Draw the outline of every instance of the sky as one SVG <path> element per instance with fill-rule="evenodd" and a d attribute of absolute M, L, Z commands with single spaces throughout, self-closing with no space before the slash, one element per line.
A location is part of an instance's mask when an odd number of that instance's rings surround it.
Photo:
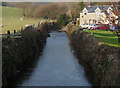
<path fill-rule="evenodd" d="M 120 0 L 0 0 L 0 1 L 9 2 L 78 2 L 82 1 L 87 2 L 116 2 L 120 1 Z"/>

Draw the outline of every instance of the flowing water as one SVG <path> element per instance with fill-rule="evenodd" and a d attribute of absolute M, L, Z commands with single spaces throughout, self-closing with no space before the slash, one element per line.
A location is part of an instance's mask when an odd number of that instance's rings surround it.
<path fill-rule="evenodd" d="M 36 66 L 33 70 L 30 76 L 26 79 L 20 84 L 18 85 L 23 86 L 91 86 L 91 85 L 88 81 L 85 75 L 84 69 L 78 62 L 78 61 L 74 55 L 72 50 L 69 44 L 69 40 L 66 34 L 64 33 L 52 32 L 50 37 L 47 39 L 47 43 L 44 49 L 42 54 L 39 58 L 38 63 L 37 61 Z"/>

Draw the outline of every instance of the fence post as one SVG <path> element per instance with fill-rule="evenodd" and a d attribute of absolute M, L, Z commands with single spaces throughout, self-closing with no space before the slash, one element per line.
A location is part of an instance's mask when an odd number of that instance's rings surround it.
<path fill-rule="evenodd" d="M 16 32 L 16 30 L 14 30 L 14 35 Z"/>
<path fill-rule="evenodd" d="M 52 26 L 54 26 L 54 22 L 52 22 Z"/>
<path fill-rule="evenodd" d="M 23 28 L 21 28 L 21 34 L 23 32 Z"/>
<path fill-rule="evenodd" d="M 35 24 L 33 24 L 33 27 L 35 27 Z"/>
<path fill-rule="evenodd" d="M 7 34 L 8 34 L 7 38 L 10 38 L 10 31 L 8 29 Z"/>

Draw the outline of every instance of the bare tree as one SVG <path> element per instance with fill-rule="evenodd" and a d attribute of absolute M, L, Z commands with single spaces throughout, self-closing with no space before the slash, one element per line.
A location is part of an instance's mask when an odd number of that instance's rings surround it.
<path fill-rule="evenodd" d="M 118 45 L 120 45 L 120 2 L 110 2 L 111 3 L 111 7 L 112 9 L 109 9 L 109 11 L 104 11 L 105 12 L 105 18 L 103 17 L 103 18 L 101 18 L 101 22 L 98 23 L 103 24 L 105 21 L 108 21 L 110 25 L 114 25 L 117 29 L 115 31 L 113 31 L 115 35 L 116 34 L 118 36 Z M 104 19 L 103 19 L 104 18 Z M 103 22 L 103 23 L 102 23 Z"/>

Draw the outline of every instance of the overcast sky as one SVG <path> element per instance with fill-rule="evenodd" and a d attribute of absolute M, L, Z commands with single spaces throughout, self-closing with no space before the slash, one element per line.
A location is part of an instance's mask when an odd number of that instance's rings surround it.
<path fill-rule="evenodd" d="M 0 1 L 9 2 L 81 2 L 79 1 L 90 2 L 88 1 L 93 2 L 115 2 L 120 1 L 120 0 L 0 0 Z"/>

